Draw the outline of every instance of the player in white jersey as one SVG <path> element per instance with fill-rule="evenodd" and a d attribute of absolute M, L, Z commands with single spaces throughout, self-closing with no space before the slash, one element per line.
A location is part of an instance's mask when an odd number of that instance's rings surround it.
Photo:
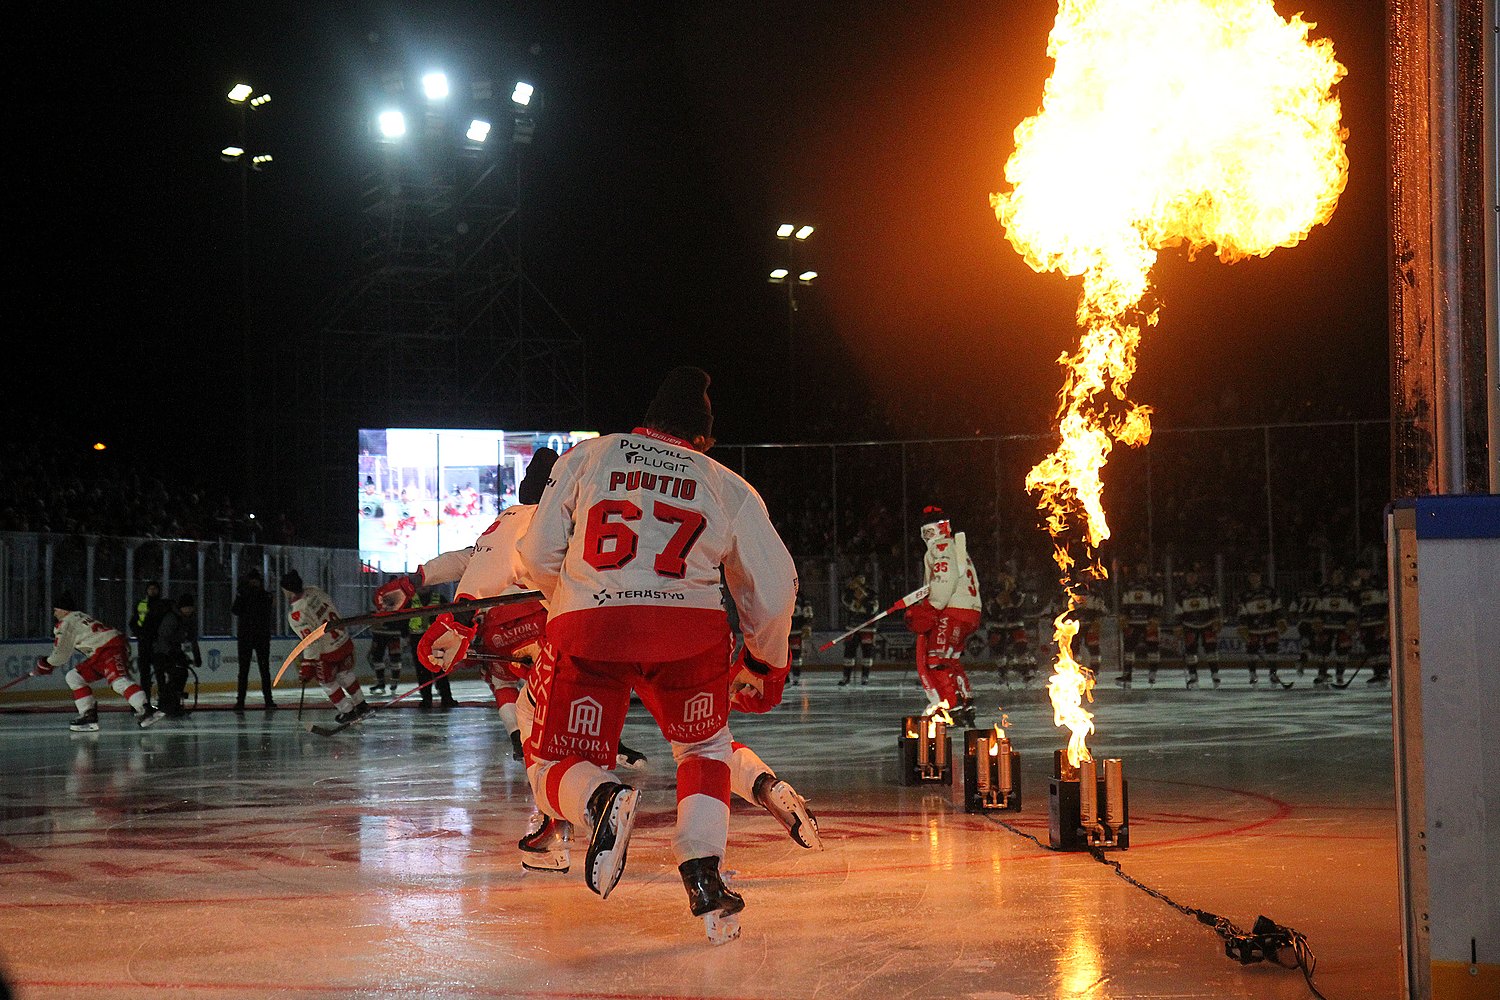
<path fill-rule="evenodd" d="M 299 674 L 303 681 L 317 680 L 337 711 L 336 721 L 342 725 L 370 712 L 355 674 L 354 645 L 347 632 L 339 628 L 331 628 L 303 651 Z M 329 621 L 338 614 L 329 595 L 319 587 L 304 584 L 297 570 L 290 570 L 281 577 L 280 585 L 289 605 L 288 624 L 299 637 L 305 637 L 318 626 Z"/>
<path fill-rule="evenodd" d="M 969 679 L 959 660 L 969 635 L 978 627 L 982 605 L 976 571 L 967 555 L 965 534 L 955 533 L 941 508 L 929 505 L 922 510 L 921 536 L 925 544 L 924 581 L 929 588 L 929 595 L 906 612 L 907 627 L 917 635 L 917 671 L 929 699 L 928 713 L 951 712 L 955 724 L 972 726 L 975 722 Z"/>
<path fill-rule="evenodd" d="M 589 888 L 606 897 L 621 875 L 640 793 L 636 788 L 613 781 L 609 771 L 633 689 L 656 719 L 677 760 L 678 814 L 673 847 L 694 916 L 726 920 L 743 908 L 743 899 L 725 887 L 718 868 L 727 842 L 732 749 L 726 725 L 730 700 L 743 711 L 767 711 L 779 703 L 789 670 L 788 640 L 796 588 L 796 568 L 753 487 L 704 453 L 712 446 L 708 375 L 697 368 L 679 367 L 666 377 L 640 429 L 581 442 L 560 459 L 520 550 L 527 574 L 550 603 L 547 637 L 532 676 L 538 715 L 526 748 L 532 787 L 543 811 L 591 831 L 585 874 Z M 719 589 L 720 567 L 739 613 L 746 650 L 731 664 L 731 635 Z"/>
<path fill-rule="evenodd" d="M 145 693 L 128 675 L 128 644 L 120 632 L 77 610 L 78 603 L 71 593 L 65 591 L 54 597 L 54 651 L 46 657 L 38 657 L 35 667 L 36 673 L 47 674 L 68 664 L 74 653 L 80 653 L 85 657 L 77 666 L 68 670 L 65 678 L 72 692 L 78 714 L 68 727 L 74 732 L 93 732 L 99 729 L 97 705 L 90 685 L 104 679 L 130 704 L 140 728 L 147 728 L 164 718 L 164 714 L 152 708 Z"/>

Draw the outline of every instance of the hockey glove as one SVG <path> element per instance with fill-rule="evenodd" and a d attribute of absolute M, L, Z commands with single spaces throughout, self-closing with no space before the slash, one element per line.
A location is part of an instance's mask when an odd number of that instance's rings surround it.
<path fill-rule="evenodd" d="M 785 683 L 790 671 L 790 664 L 776 670 L 743 650 L 738 665 L 741 669 L 736 678 L 736 689 L 732 692 L 730 700 L 731 708 L 747 713 L 760 714 L 770 711 L 781 702 Z"/>
<path fill-rule="evenodd" d="M 916 634 L 923 634 L 931 631 L 937 625 L 937 613 L 930 603 L 924 600 L 911 606 L 905 613 L 905 621 L 909 630 Z"/>
<path fill-rule="evenodd" d="M 403 575 L 381 585 L 376 591 L 374 597 L 374 604 L 376 612 L 402 610 L 415 598 L 416 586 L 410 577 Z"/>
<path fill-rule="evenodd" d="M 303 659 L 299 665 L 299 679 L 304 682 L 310 681 L 315 679 L 317 671 L 318 661 L 310 659 Z"/>
<path fill-rule="evenodd" d="M 429 671 L 440 674 L 449 673 L 462 660 L 475 636 L 475 627 L 462 625 L 450 614 L 443 614 L 427 629 L 418 645 L 418 658 Z"/>
<path fill-rule="evenodd" d="M 37 657 L 36 664 L 34 670 L 36 674 L 45 675 L 52 673 L 55 668 L 45 657 Z"/>

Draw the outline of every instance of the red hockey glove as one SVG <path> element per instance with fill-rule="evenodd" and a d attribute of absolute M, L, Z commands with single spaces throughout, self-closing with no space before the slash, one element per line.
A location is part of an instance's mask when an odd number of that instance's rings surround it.
<path fill-rule="evenodd" d="M 299 678 L 304 682 L 313 680 L 316 676 L 316 669 L 318 664 L 316 660 L 303 659 L 299 665 Z"/>
<path fill-rule="evenodd" d="M 449 673 L 462 660 L 475 636 L 475 627 L 463 625 L 456 621 L 453 615 L 445 613 L 436 619 L 424 634 L 418 645 L 418 658 L 429 671 L 440 674 Z"/>
<path fill-rule="evenodd" d="M 415 598 L 416 586 L 408 576 L 403 575 L 387 582 L 377 589 L 374 596 L 374 605 L 376 612 L 402 610 Z"/>
<path fill-rule="evenodd" d="M 785 683 L 790 671 L 790 663 L 777 670 L 751 656 L 748 652 L 742 651 L 738 665 L 741 669 L 736 678 L 730 699 L 731 708 L 746 713 L 760 714 L 770 711 L 781 702 Z"/>
<path fill-rule="evenodd" d="M 36 674 L 45 675 L 52 673 L 55 668 L 48 661 L 45 657 L 37 657 L 36 664 L 34 670 Z"/>
<path fill-rule="evenodd" d="M 905 621 L 908 628 L 912 633 L 921 634 L 929 632 L 935 627 L 937 621 L 937 612 L 928 601 L 923 600 L 907 609 L 905 613 Z"/>

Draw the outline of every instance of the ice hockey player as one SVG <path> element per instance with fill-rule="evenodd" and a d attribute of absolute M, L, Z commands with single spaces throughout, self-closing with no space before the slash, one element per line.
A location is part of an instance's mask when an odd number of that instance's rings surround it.
<path fill-rule="evenodd" d="M 1148 565 L 1143 562 L 1137 564 L 1133 572 L 1126 572 L 1120 597 L 1124 658 L 1123 671 L 1117 680 L 1125 687 L 1130 687 L 1136 666 L 1146 663 L 1148 684 L 1154 684 L 1160 664 L 1160 625 L 1165 600 L 1159 580 L 1153 577 Z"/>
<path fill-rule="evenodd" d="M 812 639 L 815 612 L 811 602 L 799 588 L 794 607 L 790 645 L 791 674 L 789 684 L 793 686 L 800 685 L 802 669 L 805 661 L 805 647 Z"/>
<path fill-rule="evenodd" d="M 917 671 L 930 700 L 925 714 L 947 713 L 956 725 L 975 725 L 969 680 L 960 662 L 968 636 L 979 626 L 981 602 L 977 575 L 967 554 L 965 533 L 955 533 L 941 507 L 925 506 L 921 513 L 921 537 L 927 549 L 924 558 L 924 584 L 929 587 L 929 595 L 906 611 L 907 627 L 916 634 Z"/>
<path fill-rule="evenodd" d="M 353 721 L 369 712 L 355 672 L 353 641 L 343 629 L 331 628 L 303 651 L 298 673 L 303 681 L 317 680 L 337 711 L 336 722 L 342 724 Z M 280 586 L 289 605 L 288 623 L 301 639 L 339 613 L 328 594 L 316 586 L 305 585 L 297 570 L 289 570 L 280 579 Z"/>
<path fill-rule="evenodd" d="M 1281 631 L 1285 626 L 1280 598 L 1274 589 L 1263 584 L 1260 571 L 1251 570 L 1248 575 L 1248 587 L 1238 601 L 1238 616 L 1249 662 L 1249 682 L 1253 685 L 1258 684 L 1258 668 L 1263 665 L 1268 667 L 1271 683 L 1280 684 L 1276 663 Z"/>
<path fill-rule="evenodd" d="M 1200 569 L 1196 566 L 1184 573 L 1184 587 L 1176 596 L 1176 612 L 1183 637 L 1183 647 L 1188 687 L 1195 687 L 1199 684 L 1198 665 L 1201 656 L 1207 660 L 1214 686 L 1220 686 L 1217 637 L 1220 624 L 1220 603 L 1214 591 L 1202 581 Z"/>
<path fill-rule="evenodd" d="M 1094 673 L 1098 673 L 1102 667 L 1101 648 L 1101 635 L 1103 620 L 1108 613 L 1108 607 L 1100 594 L 1100 581 L 1084 580 L 1078 591 L 1079 606 L 1071 612 L 1070 618 L 1078 622 L 1076 640 L 1081 653 L 1079 660 Z"/>
<path fill-rule="evenodd" d="M 143 690 L 130 677 L 128 671 L 128 644 L 121 633 L 78 610 L 79 603 L 69 591 L 62 591 L 53 600 L 54 648 L 50 655 L 36 659 L 35 670 L 37 674 L 50 674 L 54 669 L 66 666 L 75 652 L 83 654 L 84 659 L 66 672 L 65 679 L 71 689 L 78 715 L 68 725 L 73 732 L 95 732 L 99 730 L 97 706 L 90 685 L 104 679 L 130 706 L 141 729 L 148 728 L 166 716 L 151 706 Z"/>
<path fill-rule="evenodd" d="M 1343 569 L 1334 569 L 1327 583 L 1320 587 L 1316 604 L 1317 629 L 1314 647 L 1314 656 L 1317 660 L 1318 672 L 1314 680 L 1315 686 L 1326 687 L 1329 683 L 1329 664 L 1335 667 L 1335 682 L 1342 685 L 1359 616 L 1358 593 L 1348 585 Z"/>
<path fill-rule="evenodd" d="M 704 917 L 713 942 L 727 941 L 745 900 L 725 886 L 719 868 L 727 846 L 732 748 L 726 723 L 730 702 L 743 711 L 766 712 L 778 705 L 790 670 L 788 641 L 796 592 L 796 569 L 754 488 L 705 454 L 712 446 L 708 374 L 685 365 L 668 373 L 638 429 L 580 442 L 561 458 L 520 549 L 525 572 L 550 603 L 547 637 L 533 672 L 537 719 L 526 748 L 532 786 L 543 812 L 590 832 L 584 878 L 591 889 L 606 898 L 622 874 L 641 792 L 614 780 L 609 771 L 633 689 L 654 716 L 677 761 L 678 810 L 673 847 L 693 915 Z M 720 568 L 738 610 L 745 646 L 741 656 L 730 662 L 731 636 L 719 589 Z"/>
<path fill-rule="evenodd" d="M 368 661 L 374 672 L 375 682 L 370 689 L 372 694 L 384 694 L 387 690 L 387 668 L 390 674 L 389 691 L 393 695 L 397 692 L 402 665 L 403 643 L 406 632 L 405 622 L 377 623 L 371 630 Z M 388 579 L 377 592 L 378 593 L 393 582 Z"/>
<path fill-rule="evenodd" d="M 1388 593 L 1383 579 L 1369 570 L 1360 569 L 1355 586 L 1359 595 L 1359 633 L 1365 660 L 1371 667 L 1372 676 L 1366 680 L 1366 684 L 1380 684 L 1389 682 L 1390 661 L 1389 652 Z"/>
<path fill-rule="evenodd" d="M 843 676 L 838 686 L 846 686 L 852 683 L 854 669 L 857 663 L 861 671 L 861 685 L 868 685 L 873 664 L 876 633 L 874 626 L 859 631 L 845 639 L 843 646 Z M 878 598 L 868 586 L 865 574 L 860 573 L 854 575 L 843 588 L 842 599 L 846 628 L 852 628 L 866 621 L 881 611 Z"/>
<path fill-rule="evenodd" d="M 1299 639 L 1299 647 L 1297 673 L 1299 677 L 1303 676 L 1316 645 L 1320 622 L 1318 608 L 1319 587 L 1305 586 L 1298 591 L 1292 610 L 1295 615 Z"/>

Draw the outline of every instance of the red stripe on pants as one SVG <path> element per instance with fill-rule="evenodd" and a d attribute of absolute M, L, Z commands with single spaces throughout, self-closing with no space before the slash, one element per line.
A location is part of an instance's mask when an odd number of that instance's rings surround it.
<path fill-rule="evenodd" d="M 677 770 L 677 798 L 679 802 L 691 795 L 700 794 L 715 798 L 727 804 L 730 798 L 730 770 L 726 761 L 690 756 L 683 759 Z"/>

